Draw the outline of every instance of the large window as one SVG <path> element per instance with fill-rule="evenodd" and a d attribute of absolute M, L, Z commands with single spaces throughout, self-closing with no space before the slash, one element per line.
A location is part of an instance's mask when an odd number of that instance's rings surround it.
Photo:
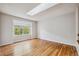
<path fill-rule="evenodd" d="M 31 23 L 24 21 L 20 20 L 22 21 L 18 20 L 14 20 L 14 35 L 24 35 L 28 34 L 26 35 L 31 34 L 31 26 L 32 28 Z"/>

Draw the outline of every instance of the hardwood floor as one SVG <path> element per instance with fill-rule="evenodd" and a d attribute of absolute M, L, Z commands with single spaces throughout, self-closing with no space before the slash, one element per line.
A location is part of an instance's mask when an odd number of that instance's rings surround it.
<path fill-rule="evenodd" d="M 0 47 L 0 55 L 5 56 L 77 56 L 78 55 L 75 47 L 73 46 L 62 44 L 54 42 L 44 40 L 36 39 L 32 39 L 34 40 L 30 40 L 17 43 L 9 45 L 3 46 Z"/>

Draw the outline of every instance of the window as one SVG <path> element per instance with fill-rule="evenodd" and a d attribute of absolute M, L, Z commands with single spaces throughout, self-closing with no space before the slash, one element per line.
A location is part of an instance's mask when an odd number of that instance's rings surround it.
<path fill-rule="evenodd" d="M 32 28 L 31 23 L 25 21 L 15 20 L 14 21 L 14 35 L 22 35 L 31 34 L 31 26 Z"/>

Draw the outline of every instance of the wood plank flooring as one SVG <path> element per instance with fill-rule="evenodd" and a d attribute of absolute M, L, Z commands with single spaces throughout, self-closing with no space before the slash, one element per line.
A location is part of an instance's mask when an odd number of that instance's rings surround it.
<path fill-rule="evenodd" d="M 29 40 L 17 43 L 4 46 L 1 46 L 0 49 L 0 55 L 3 56 L 77 56 L 78 54 L 75 47 L 73 46 L 63 44 L 49 41 L 37 39 L 31 39 L 33 40 Z"/>

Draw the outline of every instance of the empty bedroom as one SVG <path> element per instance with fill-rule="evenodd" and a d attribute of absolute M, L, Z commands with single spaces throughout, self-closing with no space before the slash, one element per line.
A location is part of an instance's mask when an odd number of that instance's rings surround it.
<path fill-rule="evenodd" d="M 79 33 L 78 28 L 79 28 L 78 24 L 79 16 L 79 4 L 77 3 L 0 3 L 0 56 L 78 56 L 79 54 L 79 41 L 78 37 Z"/>

